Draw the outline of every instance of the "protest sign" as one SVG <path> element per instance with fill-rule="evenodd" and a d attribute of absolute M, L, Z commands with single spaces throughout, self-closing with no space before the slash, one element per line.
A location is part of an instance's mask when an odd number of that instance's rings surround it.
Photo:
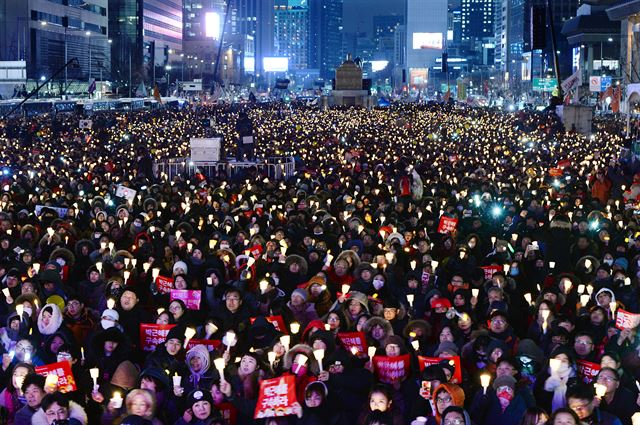
<path fill-rule="evenodd" d="M 160 324 L 140 323 L 140 349 L 147 352 L 154 351 L 157 345 L 164 343 L 169 332 L 176 325 L 172 324 Z"/>
<path fill-rule="evenodd" d="M 391 384 L 401 382 L 404 378 L 408 376 L 410 368 L 410 354 L 392 357 L 382 356 L 376 356 L 373 358 L 374 374 L 380 382 Z"/>
<path fill-rule="evenodd" d="M 492 278 L 494 273 L 499 272 L 503 270 L 503 267 L 499 266 L 484 266 L 480 268 L 484 271 L 484 279 L 487 280 Z"/>
<path fill-rule="evenodd" d="M 182 300 L 187 308 L 187 309 L 192 310 L 200 310 L 201 294 L 201 290 L 184 290 L 170 289 L 170 301 L 177 300 Z"/>
<path fill-rule="evenodd" d="M 616 322 L 615 327 L 621 330 L 628 329 L 633 329 L 637 327 L 640 323 L 640 314 L 631 313 L 622 309 L 618 309 L 616 315 Z"/>
<path fill-rule="evenodd" d="M 458 384 L 462 383 L 462 372 L 461 361 L 459 356 L 454 356 L 450 358 L 440 357 L 432 357 L 418 356 L 419 366 L 421 372 L 428 366 L 440 363 L 442 361 L 447 361 L 455 367 L 454 373 L 451 378 L 450 382 Z"/>
<path fill-rule="evenodd" d="M 359 357 L 365 357 L 367 354 L 367 346 L 366 337 L 363 332 L 347 332 L 343 333 L 338 333 L 338 338 L 342 344 L 345 350 L 350 352 Z"/>
<path fill-rule="evenodd" d="M 294 406 L 296 402 L 295 376 L 291 375 L 280 377 L 261 381 L 259 395 L 254 415 L 254 419 L 285 416 L 294 414 Z"/>
<path fill-rule="evenodd" d="M 589 384 L 594 383 L 595 379 L 601 368 L 599 364 L 580 359 L 576 361 L 577 365 L 577 369 L 579 377 L 583 380 L 584 383 Z"/>
<path fill-rule="evenodd" d="M 39 217 L 41 214 L 43 209 L 45 208 L 54 211 L 61 218 L 62 218 L 66 217 L 68 209 L 67 208 L 63 208 L 55 207 L 44 205 L 36 205 L 34 211 L 35 215 Z"/>
<path fill-rule="evenodd" d="M 278 315 L 279 316 L 269 316 L 265 317 L 266 320 L 273 325 L 276 330 L 276 331 L 281 332 L 287 334 L 288 332 L 286 327 L 282 316 Z M 249 319 L 251 324 L 255 323 L 256 318 L 257 317 L 253 317 Z"/>
<path fill-rule="evenodd" d="M 124 198 L 129 201 L 131 201 L 135 198 L 137 191 L 122 185 L 118 185 L 117 188 L 116 193 L 116 197 Z"/>
<path fill-rule="evenodd" d="M 456 227 L 457 227 L 458 219 L 442 216 L 440 219 L 439 225 L 437 231 L 438 233 L 443 234 L 451 233 L 451 232 L 455 231 Z"/>
<path fill-rule="evenodd" d="M 45 376 L 52 375 L 56 375 L 58 379 L 57 381 L 57 385 L 60 392 L 64 393 L 76 391 L 77 387 L 70 365 L 68 361 L 62 361 L 60 362 L 54 363 L 36 367 L 35 372 L 40 375 Z"/>
<path fill-rule="evenodd" d="M 209 352 L 216 350 L 221 344 L 220 340 L 193 339 L 192 339 L 190 339 L 187 344 L 186 350 L 188 351 L 192 348 L 197 345 L 202 345 L 206 347 Z"/>
<path fill-rule="evenodd" d="M 166 277 L 162 276 L 158 276 L 156 279 L 156 287 L 159 293 L 164 294 L 170 293 L 173 287 L 173 279 Z"/>

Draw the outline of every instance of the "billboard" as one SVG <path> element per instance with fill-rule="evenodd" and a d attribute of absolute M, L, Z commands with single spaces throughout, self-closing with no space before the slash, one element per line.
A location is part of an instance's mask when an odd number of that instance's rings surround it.
<path fill-rule="evenodd" d="M 287 72 L 289 69 L 289 58 L 285 57 L 263 57 L 263 65 L 264 71 L 269 72 Z"/>
<path fill-rule="evenodd" d="M 443 33 L 417 33 L 413 33 L 413 49 L 418 50 L 429 49 L 442 50 L 443 46 Z"/>
<path fill-rule="evenodd" d="M 207 12 L 205 15 L 205 29 L 207 38 L 219 39 L 221 32 L 221 22 L 220 15 L 215 12 Z"/>
<path fill-rule="evenodd" d="M 390 61 L 384 60 L 374 60 L 370 62 L 372 66 L 372 72 L 378 72 L 383 70 L 388 66 L 389 62 Z"/>
<path fill-rule="evenodd" d="M 244 68 L 245 72 L 250 73 L 254 73 L 255 71 L 255 57 L 248 56 L 244 56 Z"/>
<path fill-rule="evenodd" d="M 411 68 L 410 71 L 410 84 L 413 86 L 423 85 L 427 84 L 428 80 L 428 68 Z"/>

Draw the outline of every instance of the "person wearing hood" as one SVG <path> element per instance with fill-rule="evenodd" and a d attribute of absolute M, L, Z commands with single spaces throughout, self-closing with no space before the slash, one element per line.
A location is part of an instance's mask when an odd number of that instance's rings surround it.
<path fill-rule="evenodd" d="M 63 316 L 61 311 L 57 304 L 49 303 L 44 306 L 40 311 L 37 322 L 39 335 L 45 340 L 56 333 L 60 333 L 64 335 L 65 340 L 69 341 L 73 339 L 73 336 L 68 328 L 62 326 L 63 322 Z"/>
<path fill-rule="evenodd" d="M 442 415 L 441 425 L 474 425 L 469 414 L 464 408 L 457 406 L 450 406 L 445 409 Z"/>
<path fill-rule="evenodd" d="M 210 354 L 205 345 L 196 345 L 186 352 L 186 362 L 189 372 L 188 376 L 185 376 L 183 382 L 184 393 L 188 394 L 195 389 L 210 390 L 213 379 L 210 369 L 211 363 Z"/>
<path fill-rule="evenodd" d="M 86 300 L 86 306 L 94 310 L 99 310 L 99 304 L 105 290 L 106 283 L 102 278 L 100 273 L 94 264 L 87 269 L 86 276 L 86 280 L 83 280 L 78 283 L 78 292 L 83 294 Z"/>
<path fill-rule="evenodd" d="M 175 422 L 175 425 L 216 425 L 220 423 L 221 419 L 218 413 L 214 408 L 213 399 L 209 391 L 195 390 L 188 394 L 186 405 L 186 410 L 182 417 Z"/>
<path fill-rule="evenodd" d="M 87 417 L 83 408 L 74 402 L 69 400 L 67 396 L 59 392 L 55 392 L 44 396 L 41 402 L 41 407 L 34 414 L 31 421 L 31 425 L 55 425 L 60 423 L 64 423 L 68 425 L 88 425 Z"/>
<path fill-rule="evenodd" d="M 0 340 L 5 351 L 9 352 L 13 350 L 18 340 L 27 333 L 26 329 L 22 325 L 22 321 L 17 313 L 13 312 L 8 315 L 7 320 L 7 326 L 0 329 Z"/>
<path fill-rule="evenodd" d="M 186 376 L 186 366 L 179 360 L 179 354 L 183 347 L 185 329 L 180 326 L 174 326 L 168 333 L 164 343 L 157 345 L 154 351 L 148 355 L 144 364 L 144 369 L 154 367 L 163 370 L 168 370 Z"/>
<path fill-rule="evenodd" d="M 119 364 L 126 360 L 130 355 L 130 345 L 126 336 L 114 326 L 96 334 L 91 343 L 91 349 L 89 353 L 89 363 L 99 366 L 101 375 L 98 382 L 109 382 L 116 370 Z"/>
<path fill-rule="evenodd" d="M 224 278 L 224 273 L 217 268 L 212 267 L 206 270 L 204 274 L 206 285 L 201 284 L 201 287 L 204 287 L 204 291 L 203 295 L 206 300 L 209 311 L 216 311 L 222 307 L 224 303 L 224 296 L 227 290 L 230 289 L 230 285 L 226 284 Z"/>
<path fill-rule="evenodd" d="M 557 347 L 551 354 L 551 358 L 548 363 L 548 367 L 538 375 L 534 389 L 534 395 L 538 406 L 549 412 L 567 406 L 567 390 L 579 382 L 575 369 L 575 362 L 572 350 L 566 347 Z"/>
<path fill-rule="evenodd" d="M 140 340 L 140 323 L 149 323 L 151 320 L 151 315 L 139 305 L 139 298 L 133 287 L 127 286 L 121 295 L 117 306 L 117 310 L 119 314 L 119 324 L 123 327 L 125 334 L 129 336 L 133 346 L 136 348 Z"/>
<path fill-rule="evenodd" d="M 96 319 L 92 311 L 85 307 L 84 297 L 78 294 L 70 294 L 70 296 L 64 310 L 64 324 L 70 331 L 73 335 L 75 340 L 78 344 L 82 344 L 87 338 L 92 329 L 94 329 L 96 324 Z"/>
<path fill-rule="evenodd" d="M 381 413 L 390 416 L 391 422 L 386 422 L 395 425 L 401 425 L 405 423 L 399 410 L 395 407 L 389 387 L 383 384 L 376 384 L 369 393 L 368 402 L 360 414 L 357 424 L 360 425 L 368 425 L 375 422 L 370 420 L 371 416 L 376 416 Z"/>
<path fill-rule="evenodd" d="M 516 380 L 513 376 L 504 375 L 496 378 L 493 382 L 492 386 L 487 390 L 478 390 L 472 402 L 470 410 L 471 416 L 475 422 L 485 424 L 518 425 L 526 410 L 535 405 L 535 401 L 529 391 L 517 391 Z"/>
<path fill-rule="evenodd" d="M 298 322 L 303 330 L 312 321 L 318 319 L 318 315 L 313 304 L 308 301 L 309 295 L 305 289 L 297 288 L 291 294 L 290 301 L 288 302 L 283 310 L 283 317 L 286 323 Z"/>
<path fill-rule="evenodd" d="M 331 295 L 328 290 L 326 279 L 321 273 L 312 277 L 307 283 L 304 288 L 309 294 L 309 302 L 313 304 L 318 316 L 325 316 L 330 310 L 332 304 Z"/>
<path fill-rule="evenodd" d="M 442 383 L 433 391 L 432 398 L 432 402 L 435 407 L 434 415 L 429 417 L 427 421 L 427 425 L 442 425 L 442 415 L 447 408 L 451 406 L 464 407 L 465 395 L 464 390 L 458 385 L 450 383 Z"/>
<path fill-rule="evenodd" d="M 342 415 L 340 410 L 336 409 L 335 403 L 330 395 L 328 388 L 323 382 L 316 381 L 307 385 L 305 389 L 305 399 L 301 409 L 298 413 L 294 425 L 342 425 L 347 423 Z"/>
<path fill-rule="evenodd" d="M 237 425 L 247 425 L 255 423 L 253 417 L 258 399 L 260 385 L 259 380 L 264 377 L 263 362 L 257 352 L 253 353 L 247 353 L 243 355 L 237 368 L 231 367 L 227 368 L 225 372 L 225 380 L 219 381 L 219 389 L 224 395 L 226 400 L 232 404 L 238 411 Z M 300 387 L 296 387 L 298 391 Z M 295 345 L 292 350 L 296 348 Z"/>

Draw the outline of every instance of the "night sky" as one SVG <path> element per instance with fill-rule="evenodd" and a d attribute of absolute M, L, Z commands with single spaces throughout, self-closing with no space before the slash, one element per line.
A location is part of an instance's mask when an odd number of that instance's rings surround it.
<path fill-rule="evenodd" d="M 374 15 L 404 14 L 404 2 L 399 0 L 344 0 L 343 17 L 344 15 L 344 31 L 349 32 L 364 31 L 371 34 L 373 25 L 372 21 Z"/>

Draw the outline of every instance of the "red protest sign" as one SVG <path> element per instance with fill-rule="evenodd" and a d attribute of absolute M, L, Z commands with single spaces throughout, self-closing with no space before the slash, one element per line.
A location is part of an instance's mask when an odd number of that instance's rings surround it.
<path fill-rule="evenodd" d="M 550 168 L 549 171 L 549 175 L 552 177 L 559 177 L 563 175 L 563 170 L 560 168 Z"/>
<path fill-rule="evenodd" d="M 421 373 L 425 367 L 432 365 L 437 364 L 444 360 L 449 362 L 449 364 L 454 366 L 454 373 L 449 382 L 458 384 L 462 383 L 462 372 L 461 361 L 459 356 L 454 356 L 450 358 L 440 357 L 432 357 L 418 356 L 419 366 Z"/>
<path fill-rule="evenodd" d="M 294 406 L 297 402 L 296 399 L 295 378 L 292 374 L 280 377 L 261 381 L 259 395 L 254 415 L 254 419 L 285 416 L 294 414 L 293 410 Z"/>
<path fill-rule="evenodd" d="M 367 347 L 366 337 L 363 332 L 347 332 L 343 333 L 338 333 L 337 335 L 344 348 L 355 356 L 362 357 L 367 356 Z"/>
<path fill-rule="evenodd" d="M 601 368 L 599 364 L 591 362 L 584 360 L 577 360 L 577 369 L 579 377 L 583 380 L 584 383 L 589 384 L 594 383 L 595 379 Z"/>
<path fill-rule="evenodd" d="M 172 324 L 162 325 L 164 324 L 156 324 L 140 323 L 140 346 L 143 351 L 154 351 L 157 345 L 164 343 L 169 332 L 176 325 Z"/>
<path fill-rule="evenodd" d="M 410 368 L 410 354 L 392 357 L 380 356 L 373 357 L 374 374 L 379 381 L 384 383 L 391 384 L 399 382 L 408 376 Z"/>
<path fill-rule="evenodd" d="M 458 219 L 453 218 L 445 216 L 441 216 L 439 224 L 437 231 L 438 233 L 443 234 L 451 233 L 451 232 L 455 231 L 456 227 L 457 227 Z"/>
<path fill-rule="evenodd" d="M 557 167 L 563 169 L 571 166 L 571 161 L 567 159 L 566 159 L 558 162 Z"/>
<path fill-rule="evenodd" d="M 485 280 L 491 279 L 492 278 L 494 273 L 502 271 L 504 269 L 500 266 L 494 266 L 496 265 L 492 266 L 482 266 L 481 268 L 484 272 L 484 276 Z"/>
<path fill-rule="evenodd" d="M 197 345 L 204 345 L 207 349 L 210 352 L 215 350 L 221 345 L 221 341 L 219 340 L 194 339 L 190 339 L 187 344 L 187 348 L 186 346 L 187 351 Z"/>
<path fill-rule="evenodd" d="M 159 293 L 164 294 L 170 293 L 170 292 L 173 288 L 173 280 L 170 278 L 162 276 L 158 276 L 155 281 L 156 287 Z"/>
<path fill-rule="evenodd" d="M 52 375 L 56 375 L 58 379 L 57 384 L 59 391 L 63 393 L 71 392 L 77 389 L 76 383 L 68 360 L 55 363 L 36 367 L 35 372 L 40 375 L 45 376 Z"/>
<path fill-rule="evenodd" d="M 231 425 L 237 425 L 237 409 L 232 403 L 228 402 L 224 402 L 214 406 L 220 413 L 223 419 L 223 423 Z"/>
<path fill-rule="evenodd" d="M 272 324 L 277 331 L 282 332 L 286 334 L 288 333 L 282 316 L 278 315 L 279 316 L 269 316 L 265 317 L 266 321 Z M 256 319 L 256 317 L 252 317 L 251 319 L 250 317 L 250 323 L 253 324 Z"/>
<path fill-rule="evenodd" d="M 200 310 L 201 294 L 201 290 L 182 290 L 172 289 L 170 292 L 170 301 L 177 300 L 182 300 L 187 308 L 187 309 L 192 310 Z"/>
<path fill-rule="evenodd" d="M 633 329 L 637 327 L 640 323 L 640 314 L 631 313 L 622 309 L 618 309 L 616 315 L 616 328 L 621 330 L 628 329 Z"/>

